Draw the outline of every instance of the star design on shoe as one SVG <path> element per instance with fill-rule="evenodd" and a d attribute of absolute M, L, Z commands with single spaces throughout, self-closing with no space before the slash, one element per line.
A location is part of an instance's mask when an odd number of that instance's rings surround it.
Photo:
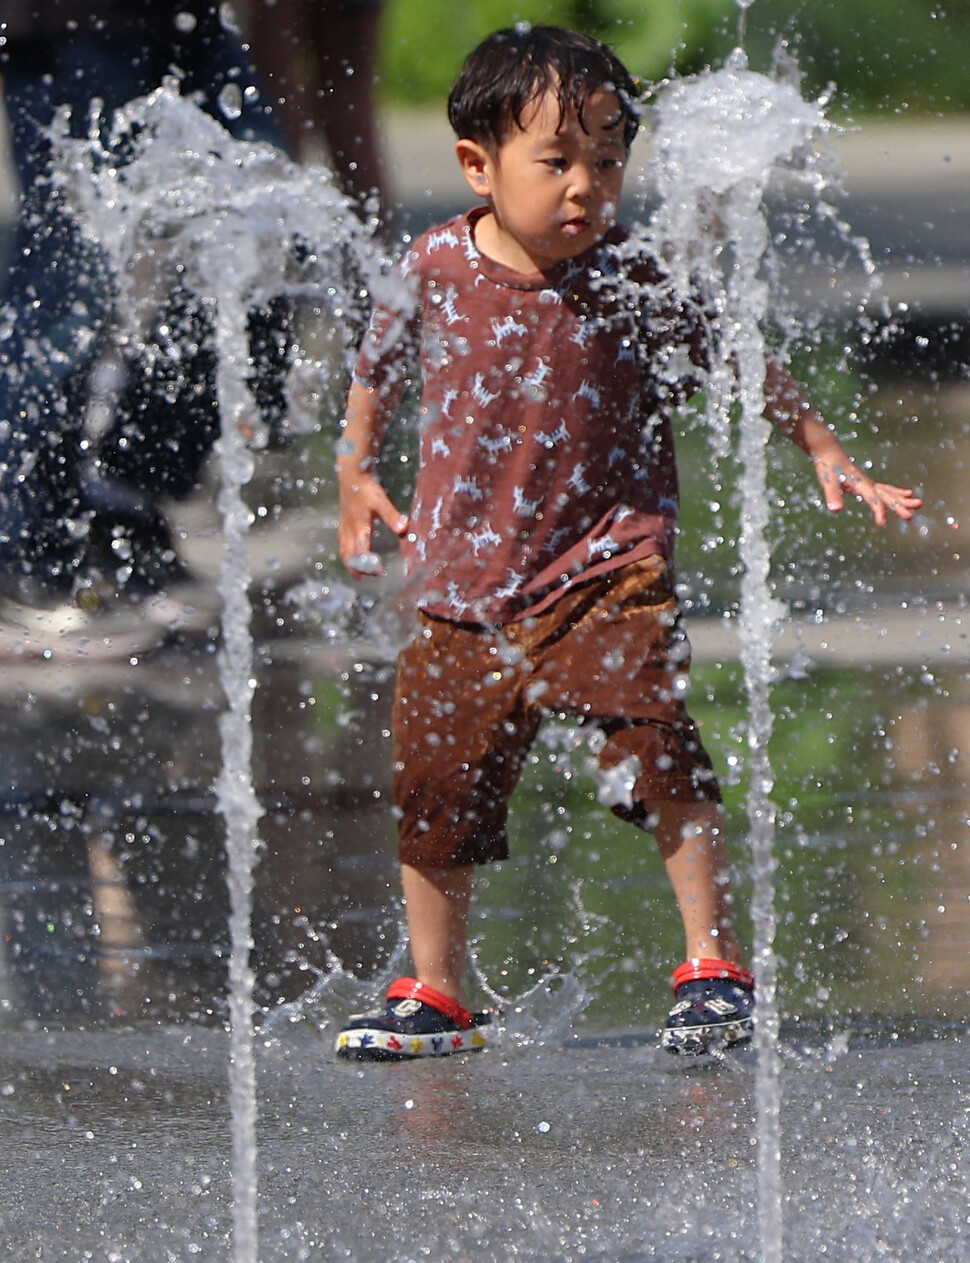
<path fill-rule="evenodd" d="M 386 1007 L 382 1013 L 352 1016 L 338 1034 L 335 1044 L 336 1054 L 343 1058 L 378 1060 L 403 1060 L 422 1057 L 434 1057 L 469 1051 L 478 1051 L 487 1046 L 492 1019 L 492 1013 L 473 1013 L 455 1000 L 412 978 L 399 978 L 388 989 Z"/>

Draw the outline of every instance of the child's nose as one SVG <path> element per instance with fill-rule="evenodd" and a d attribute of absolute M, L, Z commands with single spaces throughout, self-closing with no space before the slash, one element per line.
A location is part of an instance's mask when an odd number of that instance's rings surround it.
<path fill-rule="evenodd" d="M 593 194 L 595 187 L 595 178 L 591 169 L 583 164 L 576 164 L 572 170 L 571 193 L 578 200 L 586 200 Z"/>

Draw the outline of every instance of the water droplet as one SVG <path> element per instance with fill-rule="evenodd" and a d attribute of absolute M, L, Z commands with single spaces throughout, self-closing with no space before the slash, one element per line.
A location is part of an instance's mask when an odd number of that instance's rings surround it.
<path fill-rule="evenodd" d="M 220 110 L 225 118 L 229 120 L 235 120 L 241 116 L 243 99 L 242 91 L 239 85 L 235 83 L 225 84 L 218 96 L 218 102 Z"/>

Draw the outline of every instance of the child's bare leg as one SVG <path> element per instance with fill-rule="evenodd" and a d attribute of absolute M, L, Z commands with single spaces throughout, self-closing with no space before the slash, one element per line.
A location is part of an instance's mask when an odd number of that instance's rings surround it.
<path fill-rule="evenodd" d="M 651 804 L 650 813 L 657 821 L 654 832 L 683 919 L 686 941 L 686 957 L 720 959 L 742 965 L 742 955 L 732 923 L 727 852 L 723 815 L 720 804 L 669 800 Z"/>
<path fill-rule="evenodd" d="M 402 863 L 401 874 L 415 976 L 419 981 L 456 1000 L 461 1001 L 467 956 L 468 923 L 475 866 L 444 868 L 420 867 Z"/>

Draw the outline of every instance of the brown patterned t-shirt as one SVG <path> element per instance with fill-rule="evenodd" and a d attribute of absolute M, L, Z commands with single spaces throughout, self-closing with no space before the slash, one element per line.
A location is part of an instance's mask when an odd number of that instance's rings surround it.
<path fill-rule="evenodd" d="M 542 273 L 520 274 L 482 255 L 475 245 L 474 229 L 483 207 L 426 233 L 416 241 L 402 268 L 412 294 L 410 310 L 376 309 L 354 375 L 364 386 L 379 390 L 420 369 L 420 453 L 415 495 L 403 551 L 415 602 L 430 613 L 456 621 L 499 624 L 536 612 L 578 582 L 650 555 L 671 556 L 677 516 L 677 482 L 670 417 L 673 408 L 699 387 L 707 359 L 707 327 L 699 308 L 676 302 L 658 265 L 645 246 L 617 228 L 584 255 Z"/>

